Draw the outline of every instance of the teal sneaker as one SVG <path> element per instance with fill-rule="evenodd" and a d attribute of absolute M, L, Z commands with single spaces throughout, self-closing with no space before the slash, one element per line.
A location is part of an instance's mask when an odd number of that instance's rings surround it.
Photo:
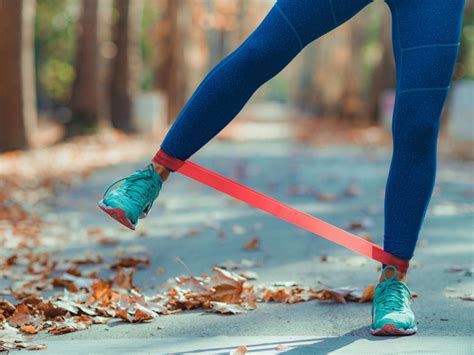
<path fill-rule="evenodd" d="M 163 182 L 162 178 L 154 169 L 152 164 L 149 164 L 147 169 L 139 170 L 128 176 L 115 182 L 105 191 L 103 199 L 99 203 L 99 207 L 113 218 L 134 231 L 139 218 L 145 218 L 150 210 L 161 189 Z M 122 181 L 124 181 L 117 189 L 112 188 Z"/>
<path fill-rule="evenodd" d="M 369 333 L 375 335 L 396 336 L 405 335 L 413 335 L 417 330 L 414 314 L 410 308 L 411 294 L 405 283 L 396 279 L 397 271 L 395 267 L 391 266 L 386 266 L 382 273 L 382 276 L 384 280 L 377 285 L 372 306 L 372 325 Z M 386 278 L 386 271 L 390 269 L 393 271 L 392 278 Z"/>

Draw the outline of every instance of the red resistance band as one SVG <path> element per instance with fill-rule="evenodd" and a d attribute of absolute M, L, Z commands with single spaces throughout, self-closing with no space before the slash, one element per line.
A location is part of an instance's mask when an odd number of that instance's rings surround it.
<path fill-rule="evenodd" d="M 397 257 L 385 251 L 379 246 L 310 215 L 295 209 L 281 202 L 205 168 L 188 160 L 184 161 L 174 158 L 170 156 L 160 149 L 153 159 L 155 163 L 159 164 L 210 187 L 229 195 L 256 208 L 261 210 L 335 243 L 387 265 L 395 266 L 401 272 L 407 272 L 409 261 Z"/>

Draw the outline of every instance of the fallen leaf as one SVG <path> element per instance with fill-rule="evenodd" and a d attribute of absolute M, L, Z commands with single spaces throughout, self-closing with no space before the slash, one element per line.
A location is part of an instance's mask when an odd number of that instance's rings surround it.
<path fill-rule="evenodd" d="M 243 277 L 248 280 L 257 280 L 258 278 L 258 274 L 256 272 L 250 271 L 241 271 L 243 272 L 239 272 L 239 275 Z"/>
<path fill-rule="evenodd" d="M 357 235 L 359 236 L 359 237 L 366 240 L 366 241 L 373 242 L 373 240 L 372 236 L 368 233 L 362 233 Z"/>
<path fill-rule="evenodd" d="M 125 257 L 120 259 L 120 261 L 111 265 L 111 268 L 114 269 L 120 267 L 128 268 L 132 267 L 137 268 L 145 268 L 149 266 L 150 264 L 150 260 L 148 257 L 142 256 L 128 256 L 130 257 Z"/>
<path fill-rule="evenodd" d="M 116 270 L 116 274 L 112 281 L 114 286 L 116 286 L 125 289 L 130 289 L 135 288 L 134 284 L 133 283 L 133 278 L 134 270 L 133 268 L 129 268 L 117 267 Z"/>
<path fill-rule="evenodd" d="M 62 321 L 54 321 L 51 327 L 48 332 L 54 335 L 59 335 L 74 332 L 81 330 L 87 329 L 92 323 L 91 317 L 83 316 L 75 316 L 66 319 Z"/>
<path fill-rule="evenodd" d="M 287 345 L 281 344 L 280 344 L 276 346 L 275 349 L 277 351 L 285 351 L 290 349 Z"/>
<path fill-rule="evenodd" d="M 446 297 L 451 298 L 457 298 L 463 300 L 470 301 L 474 301 L 474 295 L 473 293 L 466 290 L 466 291 L 459 289 L 455 289 L 451 287 L 446 287 L 445 289 L 445 293 Z"/>
<path fill-rule="evenodd" d="M 235 304 L 230 304 L 222 302 L 211 301 L 210 303 L 213 311 L 224 314 L 238 314 L 246 312 L 246 310 L 239 305 Z"/>
<path fill-rule="evenodd" d="M 359 301 L 359 303 L 372 302 L 374 297 L 374 293 L 375 291 L 376 285 L 370 285 L 366 288 L 365 288 Z"/>
<path fill-rule="evenodd" d="M 319 192 L 318 195 L 319 200 L 323 202 L 333 202 L 337 201 L 339 197 L 338 194 L 332 193 L 327 193 Z"/>
<path fill-rule="evenodd" d="M 245 355 L 248 351 L 248 350 L 247 346 L 243 345 L 241 346 L 240 346 L 236 349 L 230 352 L 230 355 Z"/>
<path fill-rule="evenodd" d="M 229 303 L 238 303 L 240 299 L 241 294 L 243 290 L 243 285 L 246 279 L 236 274 L 229 271 L 214 267 L 213 270 L 217 274 L 212 277 L 209 284 L 214 290 L 211 296 L 211 300 Z"/>
<path fill-rule="evenodd" d="M 17 328 L 12 327 L 5 323 L 0 323 L 0 351 L 21 350 L 21 349 L 32 350 L 41 350 L 46 349 L 46 345 L 37 345 L 28 343 L 21 332 Z"/>
<path fill-rule="evenodd" d="M 20 330 L 25 333 L 30 334 L 36 334 L 38 333 L 38 329 L 31 325 L 24 325 L 20 327 Z"/>
<path fill-rule="evenodd" d="M 8 320 L 9 324 L 14 326 L 19 327 L 33 323 L 35 321 L 35 317 L 32 314 L 32 312 L 27 305 L 22 303 L 16 307 L 16 309 L 13 315 L 8 318 Z"/>
<path fill-rule="evenodd" d="M 254 238 L 250 240 L 244 245 L 244 249 L 247 251 L 254 251 L 260 248 L 260 242 L 259 238 Z"/>

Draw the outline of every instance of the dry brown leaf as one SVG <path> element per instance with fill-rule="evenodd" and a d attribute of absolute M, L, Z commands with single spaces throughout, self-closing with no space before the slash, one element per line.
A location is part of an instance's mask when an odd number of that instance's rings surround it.
<path fill-rule="evenodd" d="M 20 330 L 25 333 L 30 334 L 36 334 L 38 333 L 38 329 L 31 325 L 24 325 L 20 327 Z"/>
<path fill-rule="evenodd" d="M 254 251 L 258 249 L 260 249 L 260 242 L 259 238 L 255 237 L 250 240 L 244 245 L 244 249 L 247 251 Z"/>
<path fill-rule="evenodd" d="M 7 323 L 0 323 L 0 351 L 5 351 L 26 349 L 27 350 L 39 350 L 46 349 L 46 345 L 38 345 L 27 343 L 22 333 L 17 329 L 8 325 Z"/>
<path fill-rule="evenodd" d="M 288 346 L 284 344 L 280 344 L 276 346 L 275 349 L 277 351 L 285 351 L 290 349 L 289 346 Z"/>
<path fill-rule="evenodd" d="M 98 280 L 97 282 L 92 285 L 92 293 L 89 297 L 86 303 L 87 304 L 91 304 L 98 301 L 99 302 L 103 304 L 109 304 L 111 299 L 113 295 L 113 293 L 111 289 L 111 282 L 108 282 L 104 280 Z"/>
<path fill-rule="evenodd" d="M 206 287 L 200 280 L 195 277 L 189 276 L 184 276 L 176 278 L 176 282 L 179 287 L 180 291 L 194 295 L 204 295 L 208 296 L 212 291 L 210 287 Z"/>
<path fill-rule="evenodd" d="M 35 317 L 32 315 L 32 311 L 30 310 L 26 304 L 22 303 L 23 304 L 18 305 L 13 315 L 8 318 L 8 320 L 9 324 L 17 327 L 21 327 L 21 326 L 33 323 L 35 321 Z"/>
<path fill-rule="evenodd" d="M 155 312 L 143 306 L 138 303 L 133 303 L 129 308 L 125 309 L 118 309 L 117 315 L 123 320 L 127 322 L 133 323 L 150 321 L 155 319 L 159 316 Z"/>
<path fill-rule="evenodd" d="M 130 289 L 135 288 L 133 281 L 134 269 L 132 268 L 127 268 L 119 267 L 117 268 L 116 269 L 116 274 L 114 278 L 113 279 L 113 285 L 124 289 Z"/>
<path fill-rule="evenodd" d="M 54 287 L 65 288 L 70 291 L 73 292 L 77 292 L 79 291 L 79 287 L 75 285 L 75 284 L 73 281 L 69 280 L 65 280 L 61 278 L 54 278 L 53 281 L 53 285 Z"/>
<path fill-rule="evenodd" d="M 131 268 L 129 267 L 140 268 L 145 268 L 149 266 L 150 264 L 150 260 L 148 257 L 142 256 L 128 256 L 130 257 L 125 257 L 120 259 L 120 261 L 111 265 L 111 268 L 114 269 L 120 267 Z"/>
<path fill-rule="evenodd" d="M 376 285 L 370 285 L 366 288 L 365 288 L 359 301 L 359 303 L 370 302 L 372 302 L 374 297 L 374 293 L 375 291 Z"/>
<path fill-rule="evenodd" d="M 373 238 L 372 238 L 371 234 L 367 233 L 362 233 L 357 235 L 359 236 L 359 237 L 366 240 L 366 241 L 373 242 Z"/>
<path fill-rule="evenodd" d="M 243 345 L 241 346 L 240 346 L 236 349 L 230 352 L 230 355 L 245 355 L 248 351 L 248 350 L 247 346 Z"/>
<path fill-rule="evenodd" d="M 103 262 L 103 258 L 100 254 L 93 252 L 89 251 L 77 256 L 70 261 L 74 263 L 75 264 L 80 265 L 95 264 L 99 264 Z"/>
<path fill-rule="evenodd" d="M 229 304 L 221 302 L 212 301 L 210 302 L 213 311 L 224 314 L 237 314 L 244 313 L 246 310 L 242 307 L 236 304 Z"/>
<path fill-rule="evenodd" d="M 54 321 L 52 326 L 49 330 L 50 333 L 54 335 L 58 335 L 77 331 L 87 329 L 93 323 L 91 318 L 87 316 L 83 315 L 81 316 L 76 316 L 64 319 L 63 321 Z"/>
<path fill-rule="evenodd" d="M 111 245 L 115 245 L 119 243 L 119 240 L 114 238 L 103 236 L 105 237 L 102 237 L 97 241 L 99 244 L 108 246 Z"/>
<path fill-rule="evenodd" d="M 239 275 L 243 277 L 248 280 L 257 280 L 258 278 L 258 274 L 256 272 L 250 271 L 241 271 L 243 272 L 239 272 Z"/>
<path fill-rule="evenodd" d="M 5 300 L 0 300 L 0 314 L 3 318 L 7 318 L 14 314 L 16 307 L 9 302 Z"/>
<path fill-rule="evenodd" d="M 338 194 L 332 193 L 319 193 L 318 196 L 319 200 L 323 202 L 333 202 L 337 201 L 339 197 Z"/>
<path fill-rule="evenodd" d="M 236 274 L 229 271 L 214 267 L 213 270 L 216 274 L 216 275 L 212 277 L 209 285 L 214 289 L 214 291 L 211 297 L 211 300 L 229 303 L 237 303 L 240 301 L 240 297 L 243 290 L 243 285 L 246 280 L 242 277 Z"/>

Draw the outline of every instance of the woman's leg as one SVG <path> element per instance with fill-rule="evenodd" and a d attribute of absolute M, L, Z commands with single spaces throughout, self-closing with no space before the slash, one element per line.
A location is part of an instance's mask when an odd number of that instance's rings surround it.
<path fill-rule="evenodd" d="M 434 186 L 436 167 L 437 141 L 440 117 L 452 76 L 460 40 L 461 25 L 464 0 L 387 0 L 393 16 L 393 44 L 397 70 L 397 93 L 392 126 L 393 136 L 393 155 L 386 187 L 384 245 L 385 250 L 403 259 L 410 259 L 413 255 L 418 236 Z"/>
<path fill-rule="evenodd" d="M 386 187 L 384 249 L 394 255 L 407 260 L 412 258 L 418 236 L 434 186 L 436 167 L 436 155 L 440 116 L 451 80 L 459 43 L 464 0 L 387 0 L 392 12 L 393 24 L 393 44 L 397 70 L 397 93 L 392 126 L 394 147 L 391 165 Z M 380 282 L 375 290 L 372 311 L 372 320 L 371 333 L 375 335 L 413 335 L 417 330 L 414 314 L 410 308 L 411 294 L 405 282 L 405 275 L 397 271 L 392 265 L 384 267 Z"/>
<path fill-rule="evenodd" d="M 153 161 L 146 170 L 141 170 L 123 179 L 124 183 L 116 189 L 108 189 L 99 204 L 100 208 L 125 226 L 134 229 L 140 217 L 146 216 L 161 189 L 162 183 L 170 173 L 170 158 L 186 160 L 222 130 L 239 112 L 257 88 L 277 74 L 309 43 L 346 21 L 368 4 L 372 0 L 279 0 L 257 28 L 240 47 L 217 65 L 206 77 L 189 100 L 172 126 Z"/>
<path fill-rule="evenodd" d="M 223 60 L 210 72 L 199 86 L 187 103 L 170 129 L 154 159 L 156 165 L 166 165 L 166 156 L 186 160 L 220 132 L 239 112 L 252 95 L 260 86 L 278 73 L 308 44 L 349 19 L 367 5 L 372 0 L 279 0 L 256 29 L 240 47 Z"/>

